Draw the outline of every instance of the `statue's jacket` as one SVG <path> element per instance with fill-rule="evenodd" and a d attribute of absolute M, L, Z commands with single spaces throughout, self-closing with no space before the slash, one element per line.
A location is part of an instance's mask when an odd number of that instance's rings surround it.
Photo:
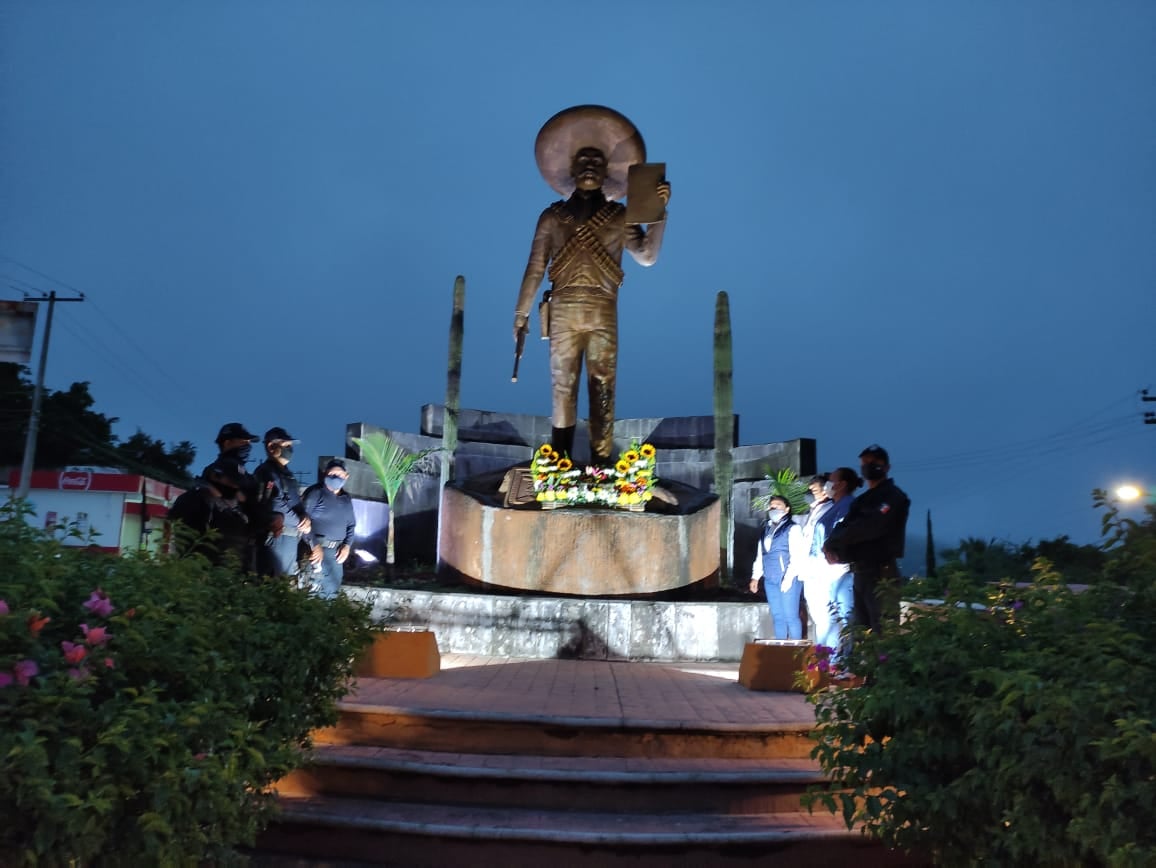
<path fill-rule="evenodd" d="M 586 203 L 573 198 L 553 203 L 543 211 L 538 221 L 515 312 L 527 315 L 543 279 L 548 272 L 555 294 L 574 288 L 602 293 L 615 300 L 623 278 L 621 264 L 623 249 L 629 251 L 635 260 L 646 267 L 655 263 L 660 249 L 665 223 L 651 224 L 648 229 L 625 223 L 625 207 L 618 202 L 606 201 L 587 219 L 581 219 L 581 209 Z"/>

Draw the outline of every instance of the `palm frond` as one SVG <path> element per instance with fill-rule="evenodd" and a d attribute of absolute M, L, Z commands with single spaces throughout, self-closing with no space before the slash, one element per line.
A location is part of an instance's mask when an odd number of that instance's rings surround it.
<path fill-rule="evenodd" d="M 358 437 L 352 438 L 352 442 L 360 448 L 363 460 L 374 470 L 389 502 L 393 503 L 400 488 L 405 479 L 421 461 L 429 455 L 441 451 L 438 447 L 413 452 L 407 449 L 382 432 L 373 432 L 362 438 Z"/>
<path fill-rule="evenodd" d="M 770 483 L 769 492 L 765 495 L 761 495 L 753 499 L 752 503 L 755 508 L 763 511 L 767 510 L 772 497 L 784 497 L 790 505 L 793 516 L 807 513 L 810 507 L 806 499 L 809 488 L 809 483 L 798 478 L 797 474 L 788 468 L 776 470 L 769 470 L 765 477 Z"/>

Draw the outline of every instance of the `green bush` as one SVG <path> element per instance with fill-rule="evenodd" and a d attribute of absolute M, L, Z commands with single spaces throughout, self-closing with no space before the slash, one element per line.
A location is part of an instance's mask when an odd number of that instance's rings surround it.
<path fill-rule="evenodd" d="M 1105 522 L 1108 560 L 1102 581 L 1076 594 L 1042 561 L 1030 587 L 998 586 L 981 599 L 967 582 L 948 592 L 946 604 L 918 614 L 887 635 L 859 637 L 850 665 L 866 681 L 862 687 L 830 690 L 811 696 L 818 720 L 816 756 L 833 783 L 810 797 L 892 846 L 931 853 L 942 865 L 1149 866 L 1156 864 L 1156 617 L 1156 536 L 1152 511 L 1145 523 L 1127 522 L 1109 508 Z M 920 598 L 918 586 L 904 596 Z"/>
<path fill-rule="evenodd" d="M 0 751 L 4 763 L 0 784 L 0 863 L 22 865 L 191 865 L 232 861 L 234 845 L 251 843 L 273 808 L 268 785 L 302 762 L 312 729 L 336 721 L 336 701 L 346 693 L 353 657 L 369 641 L 368 611 L 347 600 L 321 601 L 280 581 L 262 580 L 211 566 L 203 558 L 156 559 L 145 556 L 118 558 L 62 545 L 26 525 L 18 507 L 10 504 L 0 511 Z"/>

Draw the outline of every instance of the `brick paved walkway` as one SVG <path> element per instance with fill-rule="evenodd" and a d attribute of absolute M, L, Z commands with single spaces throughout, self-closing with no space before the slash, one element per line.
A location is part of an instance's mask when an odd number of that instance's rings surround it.
<path fill-rule="evenodd" d="M 430 679 L 361 679 L 348 703 L 429 712 L 469 713 L 480 716 L 514 716 L 525 719 L 547 718 L 613 720 L 633 725 L 654 724 L 681 726 L 808 726 L 814 722 L 813 710 L 801 694 L 748 691 L 737 683 L 738 664 L 629 662 L 584 660 L 531 660 L 446 654 L 442 658 L 442 671 Z"/>

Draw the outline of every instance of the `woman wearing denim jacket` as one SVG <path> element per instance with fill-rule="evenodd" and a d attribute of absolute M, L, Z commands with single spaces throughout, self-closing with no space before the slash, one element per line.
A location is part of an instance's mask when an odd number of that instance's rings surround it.
<path fill-rule="evenodd" d="M 845 516 L 854 498 L 852 493 L 863 484 L 857 473 L 849 467 L 840 467 L 830 473 L 824 488 L 832 506 L 820 516 L 812 543 L 812 551 L 818 551 L 820 556 L 807 562 L 811 567 L 807 576 L 807 599 L 812 618 L 816 624 L 815 644 L 837 649 L 831 659 L 838 659 L 843 645 L 841 634 L 850 619 L 853 603 L 853 575 L 848 564 L 841 563 L 829 564 L 822 552 L 823 546 L 834 528 Z M 816 611 L 821 605 L 824 595 L 827 601 L 827 617 L 822 623 Z"/>
<path fill-rule="evenodd" d="M 768 506 L 768 519 L 756 553 L 750 584 L 750 593 L 757 593 L 759 578 L 764 579 L 764 589 L 770 610 L 776 639 L 801 639 L 803 634 L 800 613 L 800 599 L 802 588 L 798 575 L 799 566 L 805 561 L 806 552 L 802 530 L 791 518 L 791 507 L 786 498 L 776 495 L 771 497 Z"/>

